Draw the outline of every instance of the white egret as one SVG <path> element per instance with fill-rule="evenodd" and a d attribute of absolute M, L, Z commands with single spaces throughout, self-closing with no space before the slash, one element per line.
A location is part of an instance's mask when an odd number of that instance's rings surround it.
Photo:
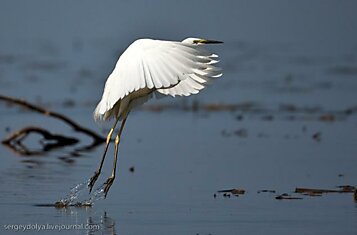
<path fill-rule="evenodd" d="M 99 167 L 95 172 L 88 185 L 90 191 L 91 191 L 101 171 L 112 135 L 119 120 L 121 120 L 121 125 L 115 139 L 115 144 L 113 170 L 111 175 L 104 184 L 104 195 L 106 196 L 115 178 L 118 149 L 121 134 L 130 111 L 134 108 L 148 100 L 155 93 L 173 96 L 187 96 L 198 93 L 201 90 L 213 79 L 222 76 L 221 69 L 215 66 L 219 61 L 217 55 L 210 52 L 203 46 L 207 44 L 223 43 L 222 42 L 197 38 L 186 38 L 182 42 L 174 41 L 168 41 L 148 39 L 139 39 L 132 43 L 123 53 L 120 57 L 114 69 L 107 79 L 102 97 L 94 112 L 94 118 L 97 120 L 108 120 L 114 117 L 115 121 L 107 136 L 105 149 Z"/>

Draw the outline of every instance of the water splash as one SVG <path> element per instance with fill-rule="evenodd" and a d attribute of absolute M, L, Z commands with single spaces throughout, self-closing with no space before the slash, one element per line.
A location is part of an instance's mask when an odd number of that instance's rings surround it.
<path fill-rule="evenodd" d="M 95 201 L 101 200 L 105 199 L 105 195 L 104 191 L 105 185 L 104 183 L 103 185 L 97 188 L 96 189 L 91 195 L 88 201 L 87 202 L 91 204 L 94 204 Z"/>
<path fill-rule="evenodd" d="M 66 207 L 70 206 L 83 207 L 89 207 L 93 205 L 95 201 L 101 200 L 105 198 L 105 195 L 104 190 L 105 184 L 95 189 L 93 193 L 89 194 L 89 199 L 88 196 L 88 189 L 87 187 L 90 180 L 91 179 L 89 179 L 84 182 L 78 184 L 72 188 L 70 190 L 69 194 L 65 197 L 56 202 L 55 205 L 57 207 Z"/>

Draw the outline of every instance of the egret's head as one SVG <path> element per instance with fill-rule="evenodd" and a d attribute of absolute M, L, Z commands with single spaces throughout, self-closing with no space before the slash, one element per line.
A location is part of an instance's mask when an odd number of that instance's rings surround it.
<path fill-rule="evenodd" d="M 205 44 L 214 44 L 223 43 L 222 41 L 210 40 L 198 38 L 187 38 L 182 41 L 184 43 L 200 45 Z"/>

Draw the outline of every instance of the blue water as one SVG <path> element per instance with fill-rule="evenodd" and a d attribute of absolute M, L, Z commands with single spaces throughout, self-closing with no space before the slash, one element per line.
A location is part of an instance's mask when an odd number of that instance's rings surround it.
<path fill-rule="evenodd" d="M 100 229 L 70 229 L 71 234 L 325 234 L 357 234 L 357 206 L 352 194 L 329 194 L 318 197 L 302 196 L 302 200 L 276 200 L 275 196 L 282 193 L 294 194 L 295 187 L 305 187 L 334 189 L 339 185 L 356 185 L 357 91 L 357 23 L 355 15 L 356 4 L 352 1 L 274 1 L 266 2 L 258 1 L 105 1 L 50 2 L 46 1 L 2 1 L 0 9 L 0 94 L 21 98 L 65 114 L 81 124 L 104 135 L 111 124 L 97 125 L 92 119 L 92 112 L 101 95 L 105 80 L 121 52 L 135 39 L 145 37 L 179 40 L 191 36 L 198 36 L 225 41 L 223 45 L 216 45 L 209 48 L 220 55 L 224 76 L 198 95 L 187 98 L 151 100 L 146 105 L 168 104 L 179 108 L 155 112 L 144 109 L 132 113 L 129 117 L 119 151 L 118 173 L 107 199 L 96 201 L 91 208 L 56 208 L 37 205 L 51 204 L 65 197 L 73 187 L 88 180 L 98 165 L 104 146 L 85 151 L 79 149 L 90 144 L 91 139 L 75 132 L 59 121 L 0 103 L 0 128 L 2 139 L 10 133 L 28 125 L 44 127 L 53 132 L 77 137 L 81 142 L 76 145 L 30 156 L 22 156 L 1 144 L 0 149 L 0 208 L 1 234 L 15 233 L 15 225 L 68 225 L 89 224 L 98 225 Z M 234 111 L 206 111 L 202 104 L 242 105 Z M 215 191 L 230 188 L 243 188 L 247 193 L 238 197 L 224 197 Z M 98 187 L 110 175 L 113 152 L 110 148 L 102 176 L 97 183 Z M 40 150 L 39 137 L 35 135 L 25 140 L 26 147 L 33 151 Z M 196 112 L 179 109 L 197 102 L 201 108 Z M 320 121 L 326 114 L 333 115 L 334 121 Z M 277 193 L 256 193 L 263 189 L 272 189 Z M 84 188 L 80 197 L 90 197 Z M 315 133 L 320 133 L 320 141 L 313 138 Z M 57 229 L 47 230 L 48 234 L 57 233 Z M 35 230 L 27 230 L 28 234 L 36 234 Z"/>

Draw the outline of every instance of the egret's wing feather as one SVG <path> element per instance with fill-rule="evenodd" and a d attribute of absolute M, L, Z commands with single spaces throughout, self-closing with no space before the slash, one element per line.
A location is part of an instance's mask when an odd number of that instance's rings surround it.
<path fill-rule="evenodd" d="M 211 80 L 221 76 L 221 70 L 215 65 L 219 62 L 218 55 L 213 54 L 200 45 L 191 44 L 183 42 L 164 41 L 147 39 L 140 39 L 131 44 L 125 52 L 120 57 L 113 71 L 110 75 L 106 82 L 102 98 L 97 107 L 94 113 L 95 119 L 107 119 L 115 113 L 118 112 L 116 104 L 130 94 L 141 89 L 157 90 L 160 94 L 175 96 L 186 96 L 197 93 L 205 87 Z"/>
<path fill-rule="evenodd" d="M 97 107 L 94 114 L 95 119 L 107 119 L 109 111 L 112 116 L 111 110 L 117 102 L 121 100 L 126 96 L 133 92 L 143 88 L 155 89 L 161 89 L 170 88 L 180 83 L 180 81 L 185 80 L 189 74 L 194 74 L 194 69 L 198 70 L 202 70 L 201 64 L 196 62 L 201 62 L 203 58 L 197 57 L 201 54 L 194 47 L 190 47 L 179 42 L 164 41 L 147 39 L 140 39 L 131 44 L 127 49 L 120 57 L 113 71 L 108 78 L 106 82 L 102 98 Z M 208 56 L 212 54 L 205 53 L 204 56 Z M 208 57 L 203 59 L 207 60 Z"/>
<path fill-rule="evenodd" d="M 182 48 L 181 53 L 175 58 L 179 58 L 183 61 L 187 61 L 192 69 L 192 73 L 182 75 L 183 79 L 179 79 L 179 83 L 173 87 L 158 89 L 157 91 L 164 95 L 179 96 L 187 96 L 193 94 L 197 94 L 201 90 L 214 79 L 223 75 L 220 68 L 215 66 L 219 61 L 217 55 L 211 53 L 205 49 L 201 46 L 194 45 L 190 46 L 186 45 L 186 46 Z"/>

